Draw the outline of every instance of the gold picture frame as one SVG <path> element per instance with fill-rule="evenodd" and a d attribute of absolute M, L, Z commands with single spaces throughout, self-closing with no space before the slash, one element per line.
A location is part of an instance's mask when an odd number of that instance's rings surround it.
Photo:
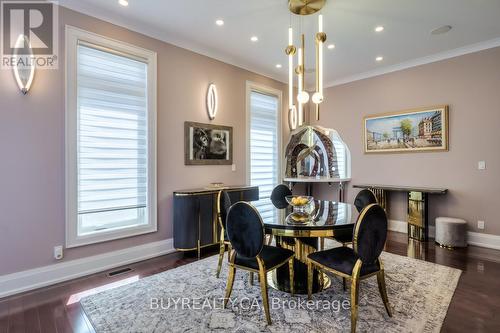
<path fill-rule="evenodd" d="M 449 151 L 449 105 L 439 105 L 435 106 L 364 116 L 363 121 L 363 145 L 365 154 L 396 153 Z"/>
<path fill-rule="evenodd" d="M 185 157 L 185 165 L 231 165 L 233 158 L 233 128 L 228 126 L 199 123 L 186 121 L 184 125 Z"/>

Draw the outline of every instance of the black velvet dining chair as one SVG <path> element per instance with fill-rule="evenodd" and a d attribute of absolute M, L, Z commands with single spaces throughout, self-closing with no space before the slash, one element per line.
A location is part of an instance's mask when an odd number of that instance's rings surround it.
<path fill-rule="evenodd" d="M 217 279 L 219 277 L 222 266 L 223 259 L 225 251 L 226 245 L 228 246 L 228 254 L 231 249 L 231 245 L 228 239 L 226 231 L 226 225 L 227 213 L 231 205 L 231 201 L 229 196 L 226 191 L 222 190 L 218 192 L 217 199 L 217 218 L 221 231 L 219 241 L 219 254 L 217 270 L 216 275 Z"/>
<path fill-rule="evenodd" d="M 272 191 L 271 196 L 270 198 L 272 203 L 276 208 L 280 209 L 284 209 L 288 207 L 289 205 L 287 201 L 286 200 L 286 196 L 292 195 L 292 191 L 289 188 L 289 187 L 283 184 L 278 184 Z M 273 237 L 270 233 L 268 236 L 267 245 L 271 245 L 273 238 Z"/>
<path fill-rule="evenodd" d="M 354 205 L 359 213 L 367 206 L 371 204 L 377 203 L 377 199 L 372 191 L 368 189 L 362 189 L 357 195 L 354 201 Z M 343 245 L 341 246 L 347 246 L 352 244 L 353 233 L 350 229 L 349 231 L 344 231 L 341 233 L 332 237 L 329 237 L 329 239 L 332 239 Z M 322 238 L 320 247 L 323 251 L 324 247 L 324 241 Z"/>
<path fill-rule="evenodd" d="M 384 303 L 387 314 L 392 318 L 392 312 L 387 295 L 383 264 L 380 258 L 380 255 L 384 247 L 387 235 L 387 228 L 388 222 L 384 209 L 377 204 L 370 204 L 362 210 L 355 225 L 353 239 L 353 248 L 345 247 L 339 247 L 323 251 L 315 252 L 308 255 L 308 297 L 310 300 L 312 295 L 313 270 L 315 267 L 351 281 L 351 332 L 355 332 L 358 313 L 359 287 L 360 280 L 376 275 L 380 294 Z"/>
<path fill-rule="evenodd" d="M 226 224 L 227 234 L 232 247 L 230 254 L 229 267 L 229 272 L 224 302 L 224 308 L 226 306 L 232 291 L 234 281 L 237 268 L 252 272 L 259 273 L 259 278 L 263 304 L 267 323 L 271 325 L 267 288 L 267 273 L 287 263 L 289 266 L 290 282 L 292 296 L 294 292 L 294 277 L 293 264 L 294 252 L 287 249 L 270 246 L 264 244 L 264 225 L 261 217 L 255 207 L 248 203 L 244 202 L 236 202 L 229 210 Z"/>
<path fill-rule="evenodd" d="M 354 201 L 354 205 L 358 211 L 359 212 L 360 212 L 366 207 L 371 204 L 373 204 L 377 203 L 377 201 L 376 197 L 373 192 L 369 189 L 364 189 L 359 192 L 358 193 Z"/>
<path fill-rule="evenodd" d="M 281 209 L 288 207 L 288 203 L 285 198 L 286 198 L 286 196 L 292 195 L 292 191 L 289 188 L 289 187 L 283 184 L 279 184 L 272 190 L 271 197 L 271 201 L 276 208 Z"/>

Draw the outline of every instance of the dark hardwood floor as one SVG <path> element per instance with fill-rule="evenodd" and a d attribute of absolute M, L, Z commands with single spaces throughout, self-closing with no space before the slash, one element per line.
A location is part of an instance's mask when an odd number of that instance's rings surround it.
<path fill-rule="evenodd" d="M 132 281 L 195 261 L 195 257 L 185 256 L 180 252 L 126 266 L 134 269 L 127 273 L 109 278 L 106 272 L 96 274 L 0 300 L 0 333 L 35 332 L 95 332 L 78 301 L 78 297 L 100 287 L 105 288 L 111 284 Z M 463 273 L 449 308 L 442 330 L 444 332 L 500 332 L 500 251 L 485 249 L 471 246 L 465 249 L 449 250 L 435 246 L 433 242 L 424 243 L 422 247 L 412 243 L 408 244 L 406 235 L 390 232 L 386 246 L 386 251 L 401 255 L 408 255 L 432 262 L 460 269 Z M 211 255 L 216 252 L 208 252 L 205 256 Z"/>

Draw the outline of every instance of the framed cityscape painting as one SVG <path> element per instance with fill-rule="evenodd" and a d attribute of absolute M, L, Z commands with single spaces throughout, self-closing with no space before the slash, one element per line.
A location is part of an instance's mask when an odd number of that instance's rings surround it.
<path fill-rule="evenodd" d="M 232 127 L 192 122 L 185 122 L 185 165 L 232 165 L 232 148 L 233 142 Z"/>
<path fill-rule="evenodd" d="M 364 125 L 364 153 L 416 152 L 435 151 L 448 151 L 448 106 L 444 105 L 431 107 L 382 114 L 366 116 L 363 121 Z"/>

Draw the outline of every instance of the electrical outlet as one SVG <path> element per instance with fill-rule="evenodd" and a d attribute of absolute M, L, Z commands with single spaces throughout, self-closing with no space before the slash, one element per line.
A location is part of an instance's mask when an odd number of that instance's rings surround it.
<path fill-rule="evenodd" d="M 478 170 L 485 170 L 486 168 L 486 166 L 485 161 L 479 161 L 478 164 Z"/>
<path fill-rule="evenodd" d="M 232 164 L 232 171 L 235 172 L 236 170 L 236 164 Z"/>
<path fill-rule="evenodd" d="M 480 221 L 480 219 L 477 223 L 477 228 L 483 230 L 485 227 L 485 223 L 484 221 Z"/>
<path fill-rule="evenodd" d="M 60 260 L 63 259 L 63 246 L 55 246 L 54 249 L 54 257 L 56 260 Z"/>

